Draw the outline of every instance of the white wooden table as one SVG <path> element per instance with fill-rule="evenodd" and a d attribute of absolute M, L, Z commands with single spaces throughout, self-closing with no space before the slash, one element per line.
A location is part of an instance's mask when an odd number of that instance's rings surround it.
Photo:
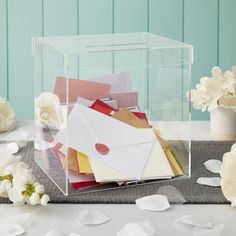
<path fill-rule="evenodd" d="M 126 223 L 144 220 L 148 221 L 154 225 L 156 232 L 156 236 L 160 235 L 167 236 L 171 235 L 176 236 L 190 236 L 192 231 L 187 227 L 183 227 L 175 220 L 183 215 L 189 214 L 206 217 L 210 219 L 217 224 L 222 223 L 225 225 L 221 236 L 232 236 L 236 235 L 236 210 L 229 205 L 174 205 L 168 210 L 164 212 L 153 212 L 143 211 L 139 209 L 134 205 L 115 205 L 105 204 L 107 205 L 85 204 L 51 204 L 46 208 L 41 206 L 35 207 L 26 206 L 18 207 L 14 207 L 11 205 L 0 204 L 0 218 L 3 217 L 27 212 L 31 213 L 33 220 L 33 224 L 28 230 L 26 235 L 35 236 L 42 236 L 49 230 L 54 228 L 62 230 L 67 233 L 72 232 L 76 232 L 83 236 L 115 236 L 117 231 Z M 111 221 L 103 225 L 94 227 L 84 226 L 78 226 L 77 217 L 79 211 L 86 208 L 101 211 L 111 217 Z M 209 133 L 209 122 L 205 121 L 192 122 L 192 140 L 212 140 Z M 22 128 L 26 128 L 30 134 L 29 140 L 33 138 L 33 133 L 32 122 L 25 121 L 18 124 Z M 0 134 L 0 140 L 4 137 Z"/>

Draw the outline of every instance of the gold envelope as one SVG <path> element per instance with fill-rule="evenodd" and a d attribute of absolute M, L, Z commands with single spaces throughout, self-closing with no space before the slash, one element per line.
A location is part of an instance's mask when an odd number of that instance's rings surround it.
<path fill-rule="evenodd" d="M 125 123 L 135 127 L 138 128 L 150 128 L 150 126 L 145 119 L 140 119 L 131 112 L 128 109 L 124 108 L 113 114 L 112 117 Z"/>
<path fill-rule="evenodd" d="M 78 168 L 77 158 L 76 154 L 76 150 L 72 149 L 73 148 L 68 148 L 67 152 L 68 160 L 68 169 L 74 171 L 78 172 L 79 169 Z"/>
<path fill-rule="evenodd" d="M 93 172 L 93 171 L 90 165 L 88 157 L 84 154 L 80 152 L 77 151 L 76 153 L 77 155 L 77 159 L 79 167 L 79 172 L 82 173 L 92 174 Z"/>
<path fill-rule="evenodd" d="M 159 130 L 154 130 L 157 138 L 159 141 L 159 142 L 163 149 L 170 164 L 175 176 L 179 176 L 184 174 L 178 163 L 173 155 L 166 142 L 163 138 L 161 138 Z"/>

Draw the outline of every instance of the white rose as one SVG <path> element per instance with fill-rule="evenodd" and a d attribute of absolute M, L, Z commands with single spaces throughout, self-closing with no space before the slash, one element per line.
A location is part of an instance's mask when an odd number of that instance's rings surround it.
<path fill-rule="evenodd" d="M 41 185 L 35 181 L 35 177 L 32 173 L 32 171 L 27 164 L 21 161 L 21 157 L 11 155 L 15 152 L 15 148 L 14 151 L 10 145 L 5 145 L 0 148 L 0 197 L 8 198 L 12 201 L 14 205 L 18 206 L 27 203 L 32 205 L 36 205 L 41 204 L 46 206 L 49 200 L 49 196 L 44 193 L 45 189 L 43 185 Z"/>
<path fill-rule="evenodd" d="M 8 196 L 10 201 L 14 203 L 14 205 L 23 205 L 25 202 L 25 198 L 22 193 L 24 190 L 25 192 L 25 188 L 21 187 L 22 188 L 17 188 L 14 186 L 8 190 Z"/>
<path fill-rule="evenodd" d="M 235 72 L 233 68 L 231 73 L 231 71 L 227 71 L 223 74 L 219 67 L 214 67 L 212 70 L 212 77 L 202 77 L 200 80 L 200 84 L 196 84 L 196 89 L 191 89 L 191 95 L 190 99 L 193 104 L 194 109 L 200 109 L 204 111 L 208 110 L 210 112 L 214 111 L 219 105 L 227 109 L 236 109 L 235 104 L 235 100 L 234 96 L 236 96 L 236 81 Z M 190 95 L 187 93 L 187 97 Z"/>
<path fill-rule="evenodd" d="M 33 194 L 29 197 L 29 203 L 32 205 L 36 205 L 40 204 L 40 198 L 39 194 L 34 192 L 35 193 L 31 193 Z"/>
<path fill-rule="evenodd" d="M 26 165 L 18 165 L 18 167 L 12 172 L 13 178 L 12 182 L 14 187 L 19 188 L 24 188 L 29 184 L 33 184 L 35 180 L 35 178 L 32 174 L 32 170 L 28 168 L 29 167 L 25 164 Z"/>
<path fill-rule="evenodd" d="M 205 78 L 202 78 L 201 82 L 202 83 L 197 85 L 198 90 L 192 89 L 191 92 L 191 100 L 193 103 L 193 107 L 196 109 L 202 109 L 200 110 L 204 111 L 208 110 L 210 112 L 216 109 L 218 106 L 217 102 L 223 95 L 224 94 L 222 90 L 220 89 L 222 84 L 217 81 L 215 81 L 211 78 L 208 78 L 208 81 L 205 80 Z"/>
<path fill-rule="evenodd" d="M 14 156 L 9 153 L 9 152 L 2 150 L 0 150 L 0 176 L 4 176 L 9 174 L 14 170 L 15 170 L 14 166 L 18 163 L 20 162 L 20 156 Z"/>
<path fill-rule="evenodd" d="M 224 75 L 226 79 L 225 87 L 231 95 L 236 95 L 236 78 L 233 72 L 229 71 L 226 71 Z"/>
<path fill-rule="evenodd" d="M 7 191 L 12 187 L 12 185 L 10 181 L 5 179 L 6 180 L 0 181 L 0 196 L 3 196 L 1 195 L 5 196 Z"/>
<path fill-rule="evenodd" d="M 42 206 L 47 206 L 49 201 L 50 201 L 50 197 L 46 194 L 42 194 L 44 195 L 42 196 L 40 201 Z"/>
<path fill-rule="evenodd" d="M 223 158 L 223 162 L 220 173 L 222 179 L 221 181 L 221 185 L 222 191 L 227 200 L 231 202 L 232 204 L 232 206 L 236 206 L 236 142 L 232 147 L 230 152 L 224 154 Z"/>
<path fill-rule="evenodd" d="M 230 109 L 236 112 L 236 95 L 234 96 L 226 96 L 222 97 L 219 101 L 219 106 L 224 107 L 222 108 Z"/>
<path fill-rule="evenodd" d="M 36 98 L 35 103 L 35 107 L 36 119 L 44 124 L 44 125 L 51 126 L 58 128 L 60 128 L 63 122 L 63 115 L 61 111 L 60 101 L 59 100 L 58 96 L 52 93 L 47 92 L 43 92 Z"/>
<path fill-rule="evenodd" d="M 43 194 L 45 191 L 45 187 L 44 186 L 37 183 L 33 185 L 35 186 L 35 192 L 39 194 Z"/>
<path fill-rule="evenodd" d="M 16 119 L 15 114 L 13 110 L 10 106 L 8 102 L 3 98 L 0 97 L 0 132 L 4 132 L 13 130 L 16 126 Z"/>

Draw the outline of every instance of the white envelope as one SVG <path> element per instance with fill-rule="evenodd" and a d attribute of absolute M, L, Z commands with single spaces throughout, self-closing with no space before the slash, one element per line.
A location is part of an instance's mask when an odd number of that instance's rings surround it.
<path fill-rule="evenodd" d="M 115 93 L 129 92 L 132 91 L 131 76 L 129 72 L 119 72 L 121 73 L 116 73 L 99 77 L 89 79 L 92 81 L 109 84 L 111 85 L 110 94 Z"/>
<path fill-rule="evenodd" d="M 85 106 L 89 107 L 92 106 L 95 101 L 94 100 L 90 100 L 80 97 L 77 98 L 77 103 L 78 103 Z"/>
<path fill-rule="evenodd" d="M 135 179 L 140 180 L 141 178 L 151 151 L 155 138 L 156 140 L 155 134 L 148 129 L 139 129 L 128 125 L 120 121 L 79 104 L 75 104 L 75 105 L 68 118 L 68 127 L 67 131 L 63 130 L 55 137 L 56 141 L 72 148 L 86 154 L 90 159 L 95 158 L 105 164 L 112 168 L 120 171 Z M 96 149 L 95 144 L 104 144 L 109 148 L 109 152 L 105 155 L 100 154 Z"/>
<path fill-rule="evenodd" d="M 151 152 L 145 169 L 142 176 L 141 180 L 162 179 L 168 179 L 174 176 L 174 174 L 165 154 L 158 140 L 156 139 L 155 141 Z M 127 175 L 106 165 L 99 161 L 94 158 L 89 160 L 94 173 L 95 178 L 97 182 L 123 181 L 130 181 L 134 180 L 134 179 Z"/>

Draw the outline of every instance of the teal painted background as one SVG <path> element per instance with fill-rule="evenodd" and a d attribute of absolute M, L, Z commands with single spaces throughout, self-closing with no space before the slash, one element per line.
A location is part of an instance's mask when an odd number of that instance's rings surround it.
<path fill-rule="evenodd" d="M 31 55 L 31 38 L 37 36 L 87 34 L 100 33 L 127 32 L 148 31 L 192 44 L 194 47 L 194 63 L 192 73 L 192 87 L 196 84 L 201 76 L 210 74 L 211 68 L 215 65 L 221 66 L 224 70 L 230 69 L 232 65 L 236 64 L 236 33 L 235 29 L 236 17 L 235 11 L 236 7 L 236 0 L 200 0 L 0 0 L 0 96 L 7 97 L 11 103 L 17 114 L 18 119 L 28 119 L 33 117 L 33 59 Z M 209 114 L 193 110 L 193 119 L 209 119 Z"/>

